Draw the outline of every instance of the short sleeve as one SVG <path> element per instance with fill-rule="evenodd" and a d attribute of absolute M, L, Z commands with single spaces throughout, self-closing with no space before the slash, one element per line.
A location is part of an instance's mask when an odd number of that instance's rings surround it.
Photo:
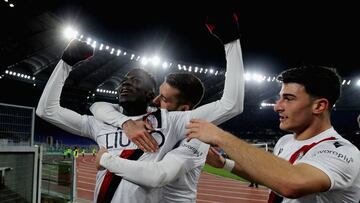
<path fill-rule="evenodd" d="M 331 181 L 331 185 L 330 190 L 335 189 L 340 189 L 348 186 L 352 184 L 360 170 L 360 155 L 358 149 L 354 146 L 350 144 L 345 142 L 335 141 L 323 142 L 325 143 L 320 144 L 309 151 L 303 158 L 295 163 L 305 163 L 313 166 L 319 169 L 325 173 L 329 177 Z"/>

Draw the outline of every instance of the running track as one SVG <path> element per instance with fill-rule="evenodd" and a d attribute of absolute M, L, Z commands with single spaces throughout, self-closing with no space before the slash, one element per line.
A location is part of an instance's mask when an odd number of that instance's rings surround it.
<path fill-rule="evenodd" d="M 268 195 L 268 189 L 260 186 L 260 188 L 249 188 L 247 183 L 212 175 L 206 173 L 202 173 L 199 183 L 198 187 L 197 198 L 197 203 L 251 203 L 266 203 Z M 90 155 L 83 158 L 79 156 L 77 160 L 77 197 L 80 199 L 88 200 L 92 201 L 95 184 L 96 171 L 94 162 L 95 158 Z"/>

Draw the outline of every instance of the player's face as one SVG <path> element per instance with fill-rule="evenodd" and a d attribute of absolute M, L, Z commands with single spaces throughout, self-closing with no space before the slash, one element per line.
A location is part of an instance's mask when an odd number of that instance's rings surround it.
<path fill-rule="evenodd" d="M 310 126 L 314 119 L 313 112 L 312 114 L 313 100 L 308 93 L 306 93 L 304 86 L 300 84 L 294 83 L 290 83 L 284 84 L 283 82 L 281 90 L 279 94 L 280 98 L 276 103 L 274 110 L 279 113 L 280 119 L 280 129 L 292 132 L 299 134 L 305 130 Z"/>
<path fill-rule="evenodd" d="M 179 91 L 178 89 L 171 86 L 168 83 L 164 82 L 163 82 L 160 87 L 159 90 L 159 95 L 154 98 L 153 103 L 160 107 L 161 108 L 169 110 L 167 111 L 172 111 L 181 110 L 180 107 L 178 98 L 179 96 Z"/>
<path fill-rule="evenodd" d="M 151 80 L 148 75 L 141 71 L 136 69 L 133 70 L 126 74 L 118 90 L 119 101 L 120 103 L 125 102 L 148 102 L 149 97 L 149 93 L 151 90 L 153 86 Z"/>

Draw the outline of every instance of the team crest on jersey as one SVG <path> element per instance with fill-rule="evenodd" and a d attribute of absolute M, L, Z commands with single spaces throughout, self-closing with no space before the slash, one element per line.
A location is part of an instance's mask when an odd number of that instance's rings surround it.
<path fill-rule="evenodd" d="M 305 154 L 304 152 L 300 152 L 298 155 L 296 160 L 300 160 Z"/>
<path fill-rule="evenodd" d="M 159 124 L 157 118 L 153 115 L 151 114 L 146 117 L 146 122 L 152 126 L 154 128 L 158 128 L 159 126 Z"/>

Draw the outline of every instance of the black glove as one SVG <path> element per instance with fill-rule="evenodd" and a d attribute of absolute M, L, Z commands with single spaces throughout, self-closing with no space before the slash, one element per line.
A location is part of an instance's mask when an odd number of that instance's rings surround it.
<path fill-rule="evenodd" d="M 239 38 L 240 38 L 239 26 L 238 21 L 238 14 L 235 12 L 222 12 L 218 13 L 208 14 L 206 22 L 205 24 L 211 34 L 218 38 L 224 44 L 226 44 Z"/>
<path fill-rule="evenodd" d="M 80 41 L 76 39 L 74 39 L 68 44 L 64 51 L 62 56 L 62 60 L 68 64 L 68 65 L 73 66 L 77 63 L 81 61 L 85 60 L 93 56 L 94 51 L 93 47 L 92 47 L 85 42 Z"/>

